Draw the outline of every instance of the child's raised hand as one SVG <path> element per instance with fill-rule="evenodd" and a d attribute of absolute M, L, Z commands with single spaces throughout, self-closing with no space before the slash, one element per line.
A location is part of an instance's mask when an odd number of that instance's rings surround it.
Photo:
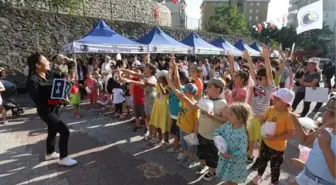
<path fill-rule="evenodd" d="M 270 55 L 269 56 L 269 51 L 268 47 L 264 44 L 262 44 L 262 55 L 264 58 L 268 58 Z"/>
<path fill-rule="evenodd" d="M 248 59 L 250 58 L 250 56 L 247 50 L 244 50 L 243 54 L 243 58 Z"/>
<path fill-rule="evenodd" d="M 226 153 L 221 153 L 221 155 L 225 158 L 229 158 L 230 159 L 234 158 L 234 156 Z"/>
<path fill-rule="evenodd" d="M 230 53 L 228 53 L 228 58 L 230 62 L 234 61 L 234 56 Z"/>

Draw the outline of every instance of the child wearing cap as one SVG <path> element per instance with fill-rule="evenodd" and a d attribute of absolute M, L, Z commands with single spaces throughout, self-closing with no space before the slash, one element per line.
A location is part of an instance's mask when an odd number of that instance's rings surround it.
<path fill-rule="evenodd" d="M 199 117 L 200 112 L 188 103 L 183 97 L 188 98 L 191 103 L 196 103 L 195 96 L 197 93 L 197 88 L 195 84 L 191 83 L 186 84 L 182 89 L 182 93 L 180 89 L 177 89 L 171 79 L 171 77 L 169 74 L 168 83 L 171 89 L 181 101 L 181 106 L 177 121 L 177 125 L 179 128 L 179 132 L 180 144 L 183 151 L 182 157 L 179 161 L 181 165 L 184 165 L 189 168 L 194 168 L 197 163 L 196 150 L 196 146 L 188 144 L 184 139 L 184 136 L 195 132 L 195 130 Z"/>
<path fill-rule="evenodd" d="M 213 135 L 214 131 L 227 121 L 226 115 L 228 106 L 224 99 L 220 98 L 220 96 L 225 86 L 224 81 L 220 78 L 213 78 L 207 82 L 206 95 L 208 99 L 212 100 L 214 107 L 213 111 L 209 112 L 203 111 L 201 110 L 200 116 L 198 122 L 196 126 L 195 131 L 198 135 L 199 144 L 197 147 L 197 155 L 200 161 L 201 165 L 197 168 L 196 173 L 198 175 L 206 174 L 202 178 L 207 181 L 210 181 L 216 178 L 216 170 L 218 162 L 218 150 L 215 145 L 213 139 Z M 196 108 L 198 108 L 197 104 L 191 102 L 188 97 L 183 97 L 188 103 Z"/>
<path fill-rule="evenodd" d="M 282 164 L 284 159 L 284 154 L 287 146 L 287 140 L 294 136 L 295 133 L 294 122 L 290 108 L 294 99 L 294 93 L 288 89 L 282 88 L 273 93 L 272 92 L 273 105 L 265 112 L 263 120 L 264 125 L 266 121 L 275 125 L 274 135 L 265 135 L 262 140 L 261 147 L 260 155 L 258 165 L 258 175 L 251 181 L 255 184 L 259 184 L 261 182 L 263 173 L 264 173 L 266 168 L 269 161 L 271 162 L 271 184 L 278 184 L 279 180 L 280 172 L 280 168 Z"/>

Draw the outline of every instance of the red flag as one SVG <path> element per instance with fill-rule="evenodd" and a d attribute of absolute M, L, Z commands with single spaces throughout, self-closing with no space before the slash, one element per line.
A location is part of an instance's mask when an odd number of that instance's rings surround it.
<path fill-rule="evenodd" d="M 176 4 L 180 1 L 178 0 L 171 0 L 171 3 L 172 1 L 175 5 Z"/>
<path fill-rule="evenodd" d="M 155 8 L 154 9 L 154 20 L 157 20 L 159 17 L 159 8 L 157 7 Z"/>

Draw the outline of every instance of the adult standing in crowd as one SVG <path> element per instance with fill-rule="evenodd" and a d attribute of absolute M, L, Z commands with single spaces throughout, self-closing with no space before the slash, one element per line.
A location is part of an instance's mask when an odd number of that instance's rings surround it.
<path fill-rule="evenodd" d="M 67 75 L 69 71 L 67 61 L 69 59 L 65 56 L 61 54 L 58 54 L 56 57 L 57 64 L 59 65 L 60 72 L 66 75 Z"/>
<path fill-rule="evenodd" d="M 82 84 L 82 88 L 80 88 L 80 91 L 81 99 L 85 99 L 84 98 L 86 94 L 86 92 L 84 88 L 83 89 L 84 83 L 84 82 L 86 79 L 86 78 L 88 71 L 86 66 L 84 65 L 82 60 L 81 59 L 77 59 L 77 66 L 78 82 L 81 86 Z"/>
<path fill-rule="evenodd" d="M 305 91 L 306 87 L 310 87 L 314 89 L 318 87 L 319 87 L 319 81 L 320 83 L 321 76 L 319 71 L 317 62 L 314 60 L 309 60 L 308 63 L 307 67 L 307 71 L 303 76 L 302 78 L 296 79 L 297 81 L 300 86 L 299 86 L 295 95 L 295 98 L 292 106 L 293 110 L 294 112 L 300 102 L 305 99 Z M 301 113 L 301 117 L 305 117 L 308 114 L 310 107 L 311 102 L 304 101 L 304 104 L 303 109 Z M 323 104 L 319 103 L 317 104 L 321 105 Z"/>
<path fill-rule="evenodd" d="M 31 97 L 35 104 L 37 111 L 38 116 L 47 124 L 48 128 L 48 132 L 46 148 L 47 148 L 45 160 L 59 159 L 58 165 L 69 166 L 77 165 L 77 161 L 72 159 L 68 155 L 68 141 L 70 134 L 70 132 L 65 123 L 60 119 L 59 110 L 61 101 L 50 99 L 54 77 L 60 78 L 62 76 L 53 76 L 57 74 L 50 71 L 50 63 L 42 54 L 36 53 L 28 57 L 27 61 L 29 68 L 29 77 L 27 83 L 28 91 Z M 61 134 L 60 135 L 59 144 L 59 148 L 60 154 L 55 152 L 55 141 L 57 133 Z"/>

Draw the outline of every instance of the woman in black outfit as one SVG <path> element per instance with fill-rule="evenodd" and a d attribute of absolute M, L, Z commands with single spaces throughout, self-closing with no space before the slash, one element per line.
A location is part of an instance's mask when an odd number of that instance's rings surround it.
<path fill-rule="evenodd" d="M 64 122 L 60 118 L 59 113 L 60 103 L 65 103 L 58 100 L 49 99 L 51 96 L 52 86 L 54 78 L 60 78 L 61 76 L 54 74 L 50 71 L 50 63 L 42 54 L 36 53 L 30 56 L 29 56 L 27 61 L 29 69 L 29 75 L 28 79 L 27 84 L 28 91 L 30 95 L 36 106 L 38 116 L 47 124 L 48 128 L 48 132 L 46 148 L 47 148 L 45 159 L 48 160 L 55 159 L 59 159 L 58 165 L 69 166 L 77 165 L 77 161 L 71 159 L 68 155 L 68 141 L 70 134 L 69 130 Z M 59 144 L 59 148 L 60 154 L 55 152 L 55 138 L 58 132 L 60 135 Z"/>

